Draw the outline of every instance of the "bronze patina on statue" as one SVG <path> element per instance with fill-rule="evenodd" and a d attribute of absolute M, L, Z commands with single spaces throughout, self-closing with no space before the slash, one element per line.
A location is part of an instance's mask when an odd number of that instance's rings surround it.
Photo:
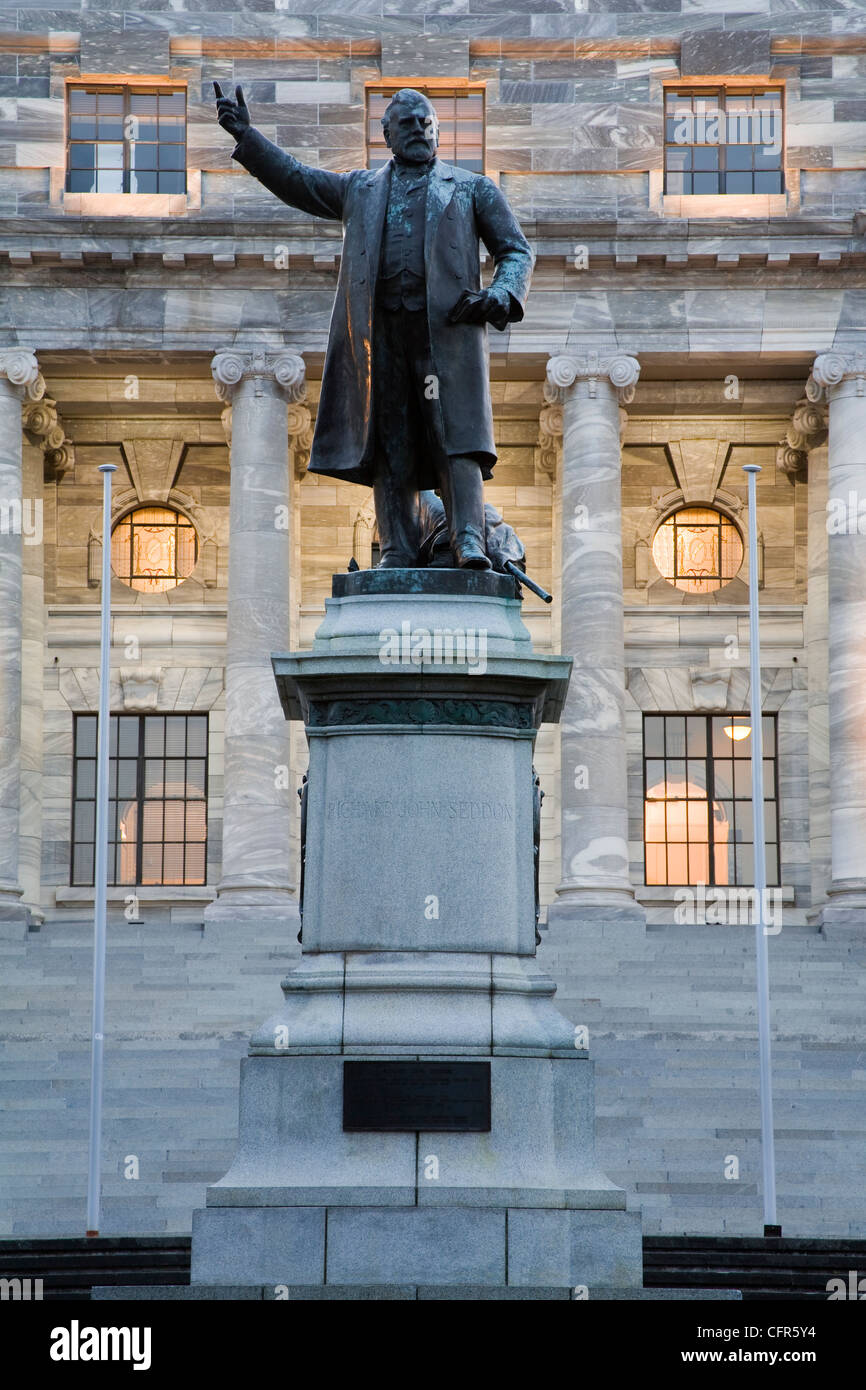
<path fill-rule="evenodd" d="M 484 509 L 483 486 L 496 462 L 488 372 L 487 324 L 501 330 L 522 319 L 532 271 L 532 252 L 504 196 L 490 179 L 438 160 L 438 123 L 434 107 L 422 93 L 406 88 L 395 94 L 383 117 L 384 136 L 393 158 L 380 170 L 339 173 L 306 166 L 255 130 L 240 86 L 232 100 L 214 82 L 219 122 L 237 141 L 233 157 L 281 200 L 307 213 L 343 222 L 344 242 L 309 470 L 373 487 L 382 568 L 413 568 L 429 563 L 432 550 L 421 493 L 435 489 L 440 494 L 452 564 L 461 568 L 517 570 L 514 554 L 503 558 L 489 543 L 492 528 Z M 481 289 L 479 242 L 490 252 L 496 268 L 489 288 Z"/>
<path fill-rule="evenodd" d="M 513 530 L 483 497 L 482 481 L 494 465 L 485 328 L 521 317 L 531 255 L 507 205 L 489 180 L 438 164 L 433 109 L 416 91 L 397 94 L 385 128 L 395 157 L 382 171 L 342 174 L 306 169 L 253 132 L 239 91 L 236 102 L 219 97 L 220 118 L 239 138 L 237 157 L 279 196 L 311 212 L 344 220 L 345 240 L 311 461 L 313 470 L 374 486 L 383 566 L 332 575 L 332 591 L 310 646 L 270 656 L 285 719 L 303 723 L 310 757 L 301 799 L 301 954 L 281 982 L 282 1002 L 255 1030 L 241 1070 L 238 1151 L 193 1223 L 190 1298 L 218 1286 L 265 1298 L 281 1285 L 289 1298 L 570 1297 L 574 1288 L 641 1290 L 641 1218 L 599 1168 L 594 1153 L 592 1062 L 537 962 L 542 789 L 532 761 L 538 730 L 561 719 L 572 659 L 535 650 L 513 586 L 525 552 Z M 479 287 L 478 238 L 491 250 L 496 267 L 489 289 Z"/>

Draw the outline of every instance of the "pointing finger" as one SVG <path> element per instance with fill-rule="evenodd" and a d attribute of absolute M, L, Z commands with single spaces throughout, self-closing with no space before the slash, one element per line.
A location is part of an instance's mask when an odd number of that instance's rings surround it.
<path fill-rule="evenodd" d="M 214 79 L 213 84 L 214 92 L 217 99 L 221 99 L 223 96 L 220 83 Z"/>
<path fill-rule="evenodd" d="M 242 108 L 246 109 L 246 104 L 241 84 L 236 86 L 236 103 Z"/>

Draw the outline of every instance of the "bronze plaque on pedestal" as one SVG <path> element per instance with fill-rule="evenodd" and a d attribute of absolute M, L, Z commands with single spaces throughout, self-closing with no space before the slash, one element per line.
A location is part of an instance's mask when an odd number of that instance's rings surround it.
<path fill-rule="evenodd" d="M 486 1061 L 345 1061 L 343 1071 L 343 1131 L 416 1131 L 489 1132 L 491 1127 L 491 1064 Z"/>

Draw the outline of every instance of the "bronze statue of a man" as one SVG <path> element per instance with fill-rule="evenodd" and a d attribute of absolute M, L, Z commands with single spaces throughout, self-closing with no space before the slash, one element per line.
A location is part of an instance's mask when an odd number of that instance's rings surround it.
<path fill-rule="evenodd" d="M 237 139 L 233 157 L 281 200 L 309 214 L 343 221 L 344 241 L 309 468 L 314 472 L 373 486 L 382 567 L 414 567 L 420 562 L 419 490 L 438 488 L 444 501 L 453 560 L 459 567 L 490 568 L 485 546 L 483 483 L 496 463 L 488 374 L 487 323 L 501 329 L 522 318 L 531 276 L 532 252 L 505 198 L 490 178 L 442 163 L 436 156 L 439 123 L 430 100 L 412 88 L 396 92 L 383 117 L 384 136 L 393 157 L 381 170 L 340 173 L 306 166 L 253 129 L 241 87 L 232 100 L 214 83 L 219 123 Z M 480 290 L 479 238 L 493 257 L 496 271 L 489 289 Z"/>

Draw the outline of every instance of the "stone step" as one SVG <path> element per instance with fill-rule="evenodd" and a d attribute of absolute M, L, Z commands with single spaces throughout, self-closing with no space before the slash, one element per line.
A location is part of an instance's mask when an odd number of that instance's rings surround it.
<path fill-rule="evenodd" d="M 667 926 L 626 942 L 591 936 L 544 942 L 538 959 L 559 981 L 558 1005 L 572 1021 L 587 1024 L 595 1064 L 599 1162 L 644 1210 L 645 1230 L 754 1231 L 761 1220 L 753 929 Z M 104 1230 L 188 1231 L 192 1209 L 203 1203 L 205 1183 L 228 1165 L 236 1135 L 238 1064 L 254 1026 L 280 1005 L 279 981 L 298 953 L 283 928 L 200 931 L 154 923 L 140 928 L 117 922 L 108 933 Z M 788 926 L 769 940 L 780 1211 L 803 1235 L 866 1233 L 866 1195 L 858 1178 L 866 1166 L 866 1063 L 862 1041 L 866 1001 L 866 949 Z M 22 940 L 0 941 L 0 1231 L 81 1231 L 83 1225 L 89 1085 L 91 926 L 82 921 L 48 924 Z M 741 1181 L 727 1184 L 719 1170 L 729 1151 L 739 1157 Z M 141 1177 L 135 1182 L 122 1178 L 123 1158 L 138 1155 Z"/>

